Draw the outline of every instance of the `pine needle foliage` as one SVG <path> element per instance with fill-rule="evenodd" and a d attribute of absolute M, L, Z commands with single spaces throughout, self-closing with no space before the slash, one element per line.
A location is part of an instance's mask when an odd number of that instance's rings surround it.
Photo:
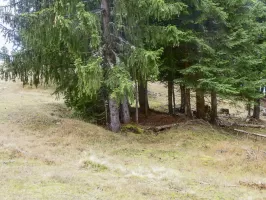
<path fill-rule="evenodd" d="M 82 112 L 86 112 L 96 102 L 103 107 L 106 99 L 111 97 L 119 103 L 126 97 L 133 100 L 133 94 L 134 84 L 151 80 L 174 81 L 181 83 L 189 88 L 201 90 L 205 92 L 215 92 L 223 95 L 241 99 L 254 100 L 261 97 L 260 87 L 266 85 L 265 54 L 266 6 L 264 1 L 260 0 L 158 0 L 108 0 L 110 9 L 110 22 L 108 26 L 108 37 L 104 34 L 102 21 L 104 16 L 99 0 L 84 1 L 78 0 L 10 0 L 10 5 L 0 7 L 1 29 L 5 36 L 12 40 L 17 48 L 5 63 L 5 68 L 21 79 L 25 85 L 30 82 L 37 86 L 42 82 L 56 84 L 56 94 L 63 94 L 68 105 Z M 94 113 L 95 109 L 90 109 L 90 113 Z"/>

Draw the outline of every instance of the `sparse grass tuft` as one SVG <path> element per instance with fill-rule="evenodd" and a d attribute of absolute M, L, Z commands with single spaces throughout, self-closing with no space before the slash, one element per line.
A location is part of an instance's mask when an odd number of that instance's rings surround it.
<path fill-rule="evenodd" d="M 96 163 L 92 161 L 88 160 L 87 161 L 83 161 L 81 168 L 89 168 L 97 172 L 102 172 L 108 170 L 108 167 L 102 164 Z"/>

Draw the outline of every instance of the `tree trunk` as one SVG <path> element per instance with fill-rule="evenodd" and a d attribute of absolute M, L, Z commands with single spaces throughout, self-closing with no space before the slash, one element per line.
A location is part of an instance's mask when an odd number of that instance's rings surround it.
<path fill-rule="evenodd" d="M 110 118 L 110 127 L 111 131 L 116 132 L 118 132 L 120 130 L 121 126 L 119 116 L 119 108 L 117 103 L 115 99 L 110 98 L 109 101 Z"/>
<path fill-rule="evenodd" d="M 260 99 L 256 99 L 258 100 L 255 100 L 254 110 L 253 114 L 253 118 L 258 119 L 260 119 Z"/>
<path fill-rule="evenodd" d="M 174 109 L 173 110 L 173 114 L 175 114 L 176 110 L 176 104 L 175 91 L 175 85 L 173 82 L 173 105 Z"/>
<path fill-rule="evenodd" d="M 250 101 L 247 105 L 248 117 L 252 116 L 251 115 L 251 106 Z"/>
<path fill-rule="evenodd" d="M 169 114 L 173 114 L 173 81 L 168 81 L 168 110 Z"/>
<path fill-rule="evenodd" d="M 211 94 L 211 122 L 212 124 L 216 124 L 217 122 L 217 117 L 218 119 L 217 112 L 218 114 L 217 109 L 217 96 L 216 92 L 212 91 Z"/>
<path fill-rule="evenodd" d="M 111 47 L 112 49 L 112 44 L 110 38 L 109 26 L 110 22 L 110 17 L 109 0 L 102 0 L 101 3 L 101 7 L 103 11 L 103 18 L 102 16 L 103 22 L 103 30 L 105 47 L 104 52 L 104 59 L 107 65 L 107 66 L 111 67 L 111 64 L 115 64 L 115 60 L 112 57 L 112 52 Z M 110 127 L 111 131 L 116 132 L 120 131 L 121 125 L 119 118 L 119 109 L 118 104 L 113 98 L 109 97 L 109 103 L 110 123 Z"/>
<path fill-rule="evenodd" d="M 125 125 L 126 124 L 130 122 L 130 120 L 129 106 L 127 98 L 125 97 L 121 104 L 121 115 L 122 121 Z"/>
<path fill-rule="evenodd" d="M 205 119 L 206 117 L 205 108 L 205 104 L 204 93 L 201 89 L 197 89 L 196 92 L 196 107 L 197 115 L 196 113 L 197 118 L 201 119 Z"/>
<path fill-rule="evenodd" d="M 192 116 L 193 118 L 191 109 L 190 96 L 190 90 L 191 89 L 187 88 L 185 90 L 185 113 L 188 118 L 192 118 Z"/>
<path fill-rule="evenodd" d="M 139 108 L 140 112 L 146 115 L 146 116 L 148 115 L 149 105 L 148 100 L 148 96 L 147 83 L 145 80 L 145 83 L 141 82 L 140 81 L 139 88 Z"/>
<path fill-rule="evenodd" d="M 110 37 L 109 27 L 110 19 L 110 9 L 109 0 L 101 0 L 101 5 L 102 13 L 103 17 L 102 15 L 103 23 L 103 31 L 105 43 L 110 43 L 109 39 Z"/>
<path fill-rule="evenodd" d="M 180 111 L 181 113 L 185 113 L 186 101 L 185 103 L 186 97 L 186 89 L 184 85 L 180 85 L 181 97 L 181 102 Z"/>
<path fill-rule="evenodd" d="M 136 106 L 135 110 L 136 108 L 135 116 L 135 120 L 138 125 L 139 122 L 139 116 L 137 115 L 139 115 L 138 111 L 139 113 L 139 109 L 138 106 L 139 108 L 138 102 L 139 104 L 139 95 L 138 84 L 136 80 L 135 83 L 135 92 L 136 98 L 135 96 L 136 101 L 136 105 L 135 108 Z"/>

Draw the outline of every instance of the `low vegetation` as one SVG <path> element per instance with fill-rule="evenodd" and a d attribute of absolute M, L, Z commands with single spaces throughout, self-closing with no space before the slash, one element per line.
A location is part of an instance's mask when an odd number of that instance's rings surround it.
<path fill-rule="evenodd" d="M 51 90 L 22 89 L 17 84 L 0 82 L 1 92 L 0 106 L 1 110 L 0 137 L 0 185 L 1 198 L 8 200 L 20 199 L 112 199 L 116 200 L 135 199 L 166 199 L 266 199 L 266 191 L 262 184 L 266 184 L 266 153 L 265 140 L 260 139 L 256 141 L 243 135 L 238 135 L 223 129 L 213 127 L 207 123 L 197 120 L 183 122 L 176 128 L 156 134 L 146 131 L 135 134 L 129 127 L 126 132 L 114 134 L 105 129 L 82 121 L 69 118 L 71 114 L 61 100 L 57 101 L 50 96 Z M 33 119 L 34 115 L 36 126 L 28 126 Z"/>

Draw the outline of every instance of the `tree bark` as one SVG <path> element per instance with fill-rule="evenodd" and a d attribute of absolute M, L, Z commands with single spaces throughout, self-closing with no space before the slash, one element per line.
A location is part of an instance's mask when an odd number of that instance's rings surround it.
<path fill-rule="evenodd" d="M 206 117 L 205 109 L 205 105 L 204 92 L 200 89 L 196 89 L 196 107 L 197 115 L 196 115 L 198 119 L 205 119 Z"/>
<path fill-rule="evenodd" d="M 119 117 L 119 108 L 117 103 L 115 99 L 110 98 L 109 101 L 110 118 L 110 127 L 111 131 L 116 132 L 120 131 L 121 125 Z"/>
<path fill-rule="evenodd" d="M 112 52 L 111 47 L 112 49 L 112 43 L 110 39 L 110 34 L 109 30 L 110 18 L 109 0 L 102 0 L 101 3 L 102 12 L 103 18 L 102 16 L 103 22 L 103 30 L 105 47 L 104 52 L 104 59 L 106 63 L 110 68 L 111 66 L 111 64 L 116 64 L 113 62 L 115 62 L 113 58 L 112 57 Z M 109 97 L 109 103 L 110 123 L 110 127 L 111 131 L 116 132 L 120 131 L 121 125 L 119 117 L 119 110 L 118 103 L 113 98 Z"/>
<path fill-rule="evenodd" d="M 102 12 L 103 18 L 102 16 L 103 22 L 103 31 L 105 43 L 110 43 L 109 38 L 110 38 L 109 25 L 110 21 L 110 17 L 109 0 L 102 0 L 101 3 Z"/>
<path fill-rule="evenodd" d="M 211 94 L 211 122 L 212 124 L 216 124 L 217 122 L 218 115 L 216 114 L 218 113 L 217 108 L 217 96 L 216 92 L 212 91 Z"/>
<path fill-rule="evenodd" d="M 180 111 L 181 113 L 185 113 L 186 101 L 185 103 L 186 97 L 186 89 L 184 85 L 180 85 L 181 97 L 181 102 Z"/>
<path fill-rule="evenodd" d="M 129 106 L 127 98 L 125 97 L 121 104 L 121 115 L 122 121 L 125 125 L 126 124 L 130 122 L 130 117 Z"/>
<path fill-rule="evenodd" d="M 256 100 L 255 101 L 254 107 L 253 118 L 258 119 L 260 119 L 260 99 L 258 99 Z"/>
<path fill-rule="evenodd" d="M 175 85 L 173 82 L 173 114 L 175 114 L 176 110 L 176 104 L 175 91 Z"/>
<path fill-rule="evenodd" d="M 168 81 L 168 110 L 169 114 L 173 114 L 173 81 Z"/>
<path fill-rule="evenodd" d="M 247 104 L 248 117 L 252 116 L 251 115 L 251 106 L 250 102 L 248 103 Z"/>
<path fill-rule="evenodd" d="M 143 82 L 140 82 L 139 87 L 139 111 L 147 116 L 148 114 L 149 106 L 148 99 L 148 95 L 147 84 L 146 80 L 143 84 Z"/>
<path fill-rule="evenodd" d="M 190 90 L 191 89 L 187 88 L 185 90 L 185 113 L 188 118 L 192 118 L 193 117 L 192 115 L 191 106 L 190 99 L 191 101 L 190 94 Z"/>
<path fill-rule="evenodd" d="M 139 104 L 139 97 L 138 84 L 136 80 L 135 83 L 135 92 L 136 98 L 135 96 L 136 101 L 136 105 L 135 108 L 136 106 L 135 110 L 136 108 L 135 115 L 135 120 L 138 125 L 139 122 L 139 112 L 138 114 L 139 110 L 138 106 L 139 108 L 138 102 Z"/>

